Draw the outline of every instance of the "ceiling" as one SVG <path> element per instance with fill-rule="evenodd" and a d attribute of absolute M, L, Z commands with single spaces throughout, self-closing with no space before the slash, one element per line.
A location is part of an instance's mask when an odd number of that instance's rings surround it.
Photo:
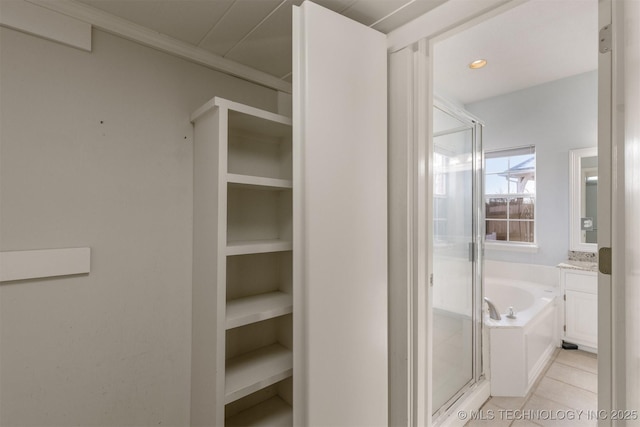
<path fill-rule="evenodd" d="M 598 0 L 529 0 L 488 20 L 436 43 L 434 57 L 434 86 L 438 94 L 455 102 L 465 104 L 597 69 L 597 38 Z M 76 4 L 106 13 L 187 44 L 202 52 L 250 67 L 272 76 L 284 84 L 290 84 L 292 60 L 292 5 L 299 5 L 304 0 L 74 0 Z M 384 33 L 388 33 L 442 4 L 447 0 L 314 0 L 314 2 Z M 487 59 L 489 65 L 479 70 L 468 69 L 468 63 L 479 58 Z"/>
<path fill-rule="evenodd" d="M 304 0 L 76 0 L 82 3 L 228 59 L 264 72 L 290 82 L 292 61 L 292 5 L 299 5 Z M 382 32 L 387 33 L 434 8 L 447 0 L 314 0 L 314 2 Z"/>
<path fill-rule="evenodd" d="M 436 93 L 458 103 L 465 104 L 597 69 L 598 35 L 598 0 L 531 0 L 465 31 L 436 43 L 434 54 L 434 86 Z M 468 67 L 469 62 L 482 58 L 488 62 L 484 68 L 473 70 Z"/>

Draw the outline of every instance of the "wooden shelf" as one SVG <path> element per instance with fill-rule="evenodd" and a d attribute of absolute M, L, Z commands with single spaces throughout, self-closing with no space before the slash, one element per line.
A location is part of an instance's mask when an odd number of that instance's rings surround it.
<path fill-rule="evenodd" d="M 228 301 L 226 307 L 226 329 L 230 329 L 292 313 L 293 305 L 292 295 L 282 292 L 276 291 L 263 294 L 246 297 Z"/>
<path fill-rule="evenodd" d="M 226 360 L 225 393 L 225 404 L 232 402 L 268 386 L 291 376 L 293 371 L 293 356 L 290 350 L 278 344 L 271 345 L 230 359 Z"/>
<path fill-rule="evenodd" d="M 229 129 L 240 129 L 244 132 L 249 132 L 277 137 L 291 137 L 292 119 L 288 117 L 263 110 L 234 102 L 220 99 L 217 105 L 226 106 L 229 110 Z"/>
<path fill-rule="evenodd" d="M 192 365 L 191 413 L 193 425 L 229 426 L 293 426 L 291 402 L 293 366 L 293 301 L 292 297 L 293 279 L 293 194 L 292 165 L 293 161 L 292 120 L 288 117 L 216 97 L 194 112 L 191 119 L 194 124 L 194 237 L 193 293 L 195 300 L 192 351 L 195 356 Z M 226 317 L 219 318 L 221 303 L 226 310 Z M 225 236 L 220 244 L 214 244 L 221 235 Z"/>
<path fill-rule="evenodd" d="M 293 412 L 291 406 L 278 396 L 274 396 L 257 405 L 226 419 L 225 423 L 225 427 L 289 427 L 293 425 Z"/>
<path fill-rule="evenodd" d="M 227 256 L 238 255 L 242 255 L 262 253 L 287 251 L 292 250 L 292 242 L 280 240 L 259 240 L 255 241 L 240 241 L 228 242 L 226 252 Z"/>
<path fill-rule="evenodd" d="M 229 117 L 230 127 L 236 127 L 251 130 L 260 133 L 289 136 L 291 133 L 292 119 L 288 117 L 242 104 L 217 97 L 215 97 L 191 114 L 190 121 L 195 122 L 205 113 L 213 108 L 219 107 L 227 109 L 231 111 L 231 117 Z"/>
<path fill-rule="evenodd" d="M 264 189 L 271 189 L 275 190 L 292 189 L 292 181 L 290 180 L 261 177 L 228 173 L 227 176 L 227 182 L 232 185 L 246 187 Z"/>

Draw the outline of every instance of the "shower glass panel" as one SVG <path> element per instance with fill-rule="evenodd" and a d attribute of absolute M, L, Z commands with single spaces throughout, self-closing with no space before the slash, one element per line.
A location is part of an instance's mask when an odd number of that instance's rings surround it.
<path fill-rule="evenodd" d="M 480 127 L 475 121 L 459 112 L 437 106 L 434 110 L 433 199 L 433 239 L 434 243 L 433 260 L 432 318 L 433 332 L 432 406 L 435 418 L 443 413 L 472 386 L 477 382 L 479 373 L 480 335 L 478 308 L 479 287 L 478 214 L 478 170 L 480 151 Z"/>

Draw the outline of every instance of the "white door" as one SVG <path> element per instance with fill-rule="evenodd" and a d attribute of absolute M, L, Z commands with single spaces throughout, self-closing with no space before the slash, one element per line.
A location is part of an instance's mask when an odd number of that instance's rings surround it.
<path fill-rule="evenodd" d="M 601 54 L 599 63 L 601 92 L 599 126 L 607 134 L 599 135 L 599 150 L 606 150 L 607 157 L 603 159 L 611 172 L 608 193 L 603 199 L 603 205 L 599 204 L 598 213 L 611 211 L 607 242 L 599 242 L 600 247 L 611 247 L 613 256 L 612 275 L 599 274 L 599 292 L 607 292 L 608 298 L 599 298 L 599 334 L 608 333 L 605 343 L 609 348 L 604 352 L 599 348 L 599 410 L 616 410 L 615 414 L 631 420 L 627 425 L 637 425 L 639 414 L 626 412 L 640 409 L 640 130 L 640 74 L 638 70 L 640 63 L 640 2 L 633 0 L 600 0 L 600 27 L 612 24 L 611 49 Z M 599 425 L 621 425 L 623 421 L 612 421 L 610 416 L 605 420 L 600 420 Z M 604 96 L 607 89 L 611 95 Z"/>
<path fill-rule="evenodd" d="M 294 353 L 294 426 L 380 426 L 388 424 L 387 257 L 387 56 L 385 35 L 310 2 L 294 9 L 294 192 L 294 296 L 295 300 Z"/>
<path fill-rule="evenodd" d="M 640 119 L 640 72 L 640 31 L 640 1 L 625 1 L 624 12 L 619 15 L 624 16 L 624 44 L 617 43 L 625 47 L 624 58 L 624 69 L 625 81 L 624 85 L 625 111 L 624 129 L 625 141 L 625 189 L 626 245 L 624 249 L 615 247 L 613 249 L 626 256 L 626 294 L 624 298 L 626 305 L 626 371 L 624 376 L 628 379 L 626 386 L 626 409 L 640 409 L 640 215 Z"/>

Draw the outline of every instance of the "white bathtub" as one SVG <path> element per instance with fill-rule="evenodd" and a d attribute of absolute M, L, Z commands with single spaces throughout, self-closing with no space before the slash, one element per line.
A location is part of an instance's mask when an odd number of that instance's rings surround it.
<path fill-rule="evenodd" d="M 556 331 L 557 313 L 556 298 L 558 294 L 558 288 L 528 282 L 489 277 L 484 280 L 484 295 L 492 301 L 502 316 L 501 320 L 497 321 L 489 318 L 488 312 L 485 310 L 483 322 L 489 333 L 491 392 L 492 396 L 525 396 L 550 358 L 558 343 Z M 505 316 L 512 305 L 516 318 L 510 319 Z"/>

